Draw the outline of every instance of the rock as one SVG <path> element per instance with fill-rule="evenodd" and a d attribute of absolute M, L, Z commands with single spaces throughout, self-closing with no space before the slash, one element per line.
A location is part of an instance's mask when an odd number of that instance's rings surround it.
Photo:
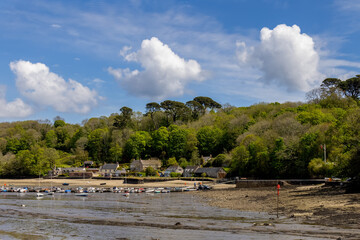
<path fill-rule="evenodd" d="M 341 237 L 338 237 L 337 240 L 341 240 Z"/>
<path fill-rule="evenodd" d="M 179 222 L 175 223 L 175 226 L 178 226 L 183 225 Z"/>
<path fill-rule="evenodd" d="M 293 214 L 292 214 L 288 217 L 293 218 L 296 216 Z"/>

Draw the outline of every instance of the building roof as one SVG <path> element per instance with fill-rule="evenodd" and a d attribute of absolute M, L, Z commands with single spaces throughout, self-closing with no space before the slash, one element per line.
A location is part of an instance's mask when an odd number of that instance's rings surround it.
<path fill-rule="evenodd" d="M 186 172 L 193 172 L 197 170 L 200 166 L 188 166 L 183 170 Z"/>
<path fill-rule="evenodd" d="M 117 169 L 119 165 L 117 164 L 106 164 L 108 163 L 104 164 L 101 168 L 101 169 L 106 170 L 116 170 Z"/>
<path fill-rule="evenodd" d="M 143 164 L 150 165 L 156 165 L 161 164 L 161 161 L 159 160 L 153 159 L 149 159 L 151 160 L 141 160 L 139 161 Z"/>
<path fill-rule="evenodd" d="M 178 170 L 183 170 L 183 168 L 179 166 L 175 165 L 169 167 L 165 170 L 168 171 L 172 172 Z"/>
<path fill-rule="evenodd" d="M 59 170 L 63 171 L 74 172 L 83 171 L 86 169 L 82 167 L 70 167 L 68 168 L 59 168 Z"/>
<path fill-rule="evenodd" d="M 224 171 L 223 168 L 219 167 L 214 167 L 210 168 L 204 167 L 206 168 L 200 168 L 195 171 L 196 174 L 200 174 L 205 173 L 209 175 L 212 174 L 216 174 L 221 171 L 225 172 Z"/>

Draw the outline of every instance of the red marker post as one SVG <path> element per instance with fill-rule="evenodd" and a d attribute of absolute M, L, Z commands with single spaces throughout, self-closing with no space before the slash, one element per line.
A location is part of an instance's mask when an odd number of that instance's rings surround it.
<path fill-rule="evenodd" d="M 279 211 L 279 197 L 280 187 L 280 183 L 278 183 L 277 186 L 277 218 L 279 218 L 278 209 Z"/>

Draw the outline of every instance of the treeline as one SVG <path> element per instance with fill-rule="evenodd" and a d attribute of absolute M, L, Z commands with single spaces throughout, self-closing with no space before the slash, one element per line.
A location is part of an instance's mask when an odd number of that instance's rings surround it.
<path fill-rule="evenodd" d="M 228 170 L 230 176 L 265 178 L 293 178 L 335 176 L 342 177 L 357 176 L 360 171 L 359 152 L 360 111 L 359 102 L 360 77 L 356 77 L 343 81 L 336 79 L 325 79 L 319 88 L 307 93 L 308 103 L 262 103 L 247 107 L 235 107 L 228 104 L 222 106 L 209 97 L 197 97 L 185 103 L 168 100 L 159 103 L 153 102 L 146 104 L 146 113 L 134 112 L 130 107 L 122 107 L 119 112 L 106 117 L 87 119 L 80 125 L 67 123 L 59 117 L 51 121 L 26 121 L 0 124 L 0 177 L 34 176 L 44 174 L 53 167 L 80 166 L 87 160 L 92 160 L 98 165 L 108 162 L 128 163 L 133 159 L 157 157 L 162 160 L 164 166 L 178 164 L 182 166 L 203 164 L 201 156 L 213 156 L 212 160 L 206 166 L 223 166 Z M 326 146 L 326 162 L 323 153 Z"/>

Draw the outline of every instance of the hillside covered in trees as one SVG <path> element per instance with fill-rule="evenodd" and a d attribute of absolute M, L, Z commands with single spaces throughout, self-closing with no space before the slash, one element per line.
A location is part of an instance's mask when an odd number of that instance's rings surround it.
<path fill-rule="evenodd" d="M 227 168 L 231 176 L 263 178 L 299 178 L 332 176 L 349 177 L 358 175 L 360 171 L 360 107 L 359 103 L 360 91 L 360 75 L 344 81 L 332 78 L 325 79 L 319 88 L 307 93 L 307 103 L 296 102 L 278 103 L 261 103 L 246 107 L 235 107 L 228 104 L 223 106 L 208 97 L 197 97 L 185 103 L 168 100 L 159 103 L 153 102 L 146 104 L 146 113 L 134 112 L 130 107 L 122 107 L 119 113 L 115 113 L 110 116 L 84 120 L 82 124 L 69 124 L 59 117 L 55 118 L 53 122 L 47 121 L 25 121 L 0 123 L 0 177 L 28 177 L 46 174 L 52 167 L 81 166 L 85 160 L 92 160 L 98 165 L 112 162 L 127 163 L 134 159 L 156 157 L 162 160 L 164 166 L 178 164 L 182 166 L 202 164 L 200 156 L 212 155 L 213 159 L 207 166 L 222 166 Z"/>

